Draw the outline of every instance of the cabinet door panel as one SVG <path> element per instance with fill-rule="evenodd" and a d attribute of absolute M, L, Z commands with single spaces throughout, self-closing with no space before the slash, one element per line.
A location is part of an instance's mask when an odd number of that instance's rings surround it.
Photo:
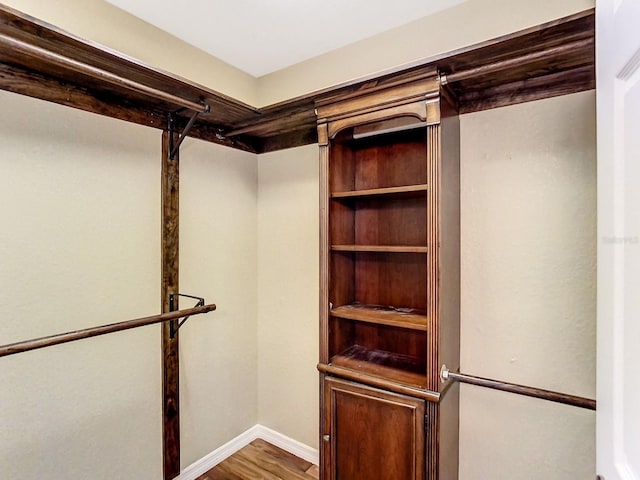
<path fill-rule="evenodd" d="M 330 419 L 330 448 L 331 464 L 330 471 L 332 480 L 424 480 L 424 424 L 425 406 L 423 401 L 417 399 L 327 377 L 325 381 L 326 409 L 325 415 Z"/>

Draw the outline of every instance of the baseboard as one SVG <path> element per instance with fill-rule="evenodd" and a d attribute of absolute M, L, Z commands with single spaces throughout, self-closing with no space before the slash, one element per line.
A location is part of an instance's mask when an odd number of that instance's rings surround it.
<path fill-rule="evenodd" d="M 266 441 L 315 465 L 319 465 L 319 454 L 318 450 L 282 434 L 269 428 L 258 424 L 253 428 L 257 427 L 258 437 Z"/>
<path fill-rule="evenodd" d="M 316 465 L 319 463 L 319 451 L 267 427 L 257 424 L 215 450 L 186 468 L 180 474 L 175 480 L 195 480 L 199 477 L 242 448 L 258 438 L 262 439 L 299 457 Z"/>

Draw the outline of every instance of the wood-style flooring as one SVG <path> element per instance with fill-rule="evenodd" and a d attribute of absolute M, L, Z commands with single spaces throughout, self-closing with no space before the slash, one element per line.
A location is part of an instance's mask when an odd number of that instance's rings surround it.
<path fill-rule="evenodd" d="M 307 461 L 299 458 L 261 439 L 257 439 L 237 452 L 197 479 L 198 480 L 315 480 L 319 478 L 318 467 Z"/>

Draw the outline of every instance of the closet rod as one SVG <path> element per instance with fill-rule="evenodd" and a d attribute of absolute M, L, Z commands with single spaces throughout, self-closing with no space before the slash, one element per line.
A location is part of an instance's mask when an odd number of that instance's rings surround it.
<path fill-rule="evenodd" d="M 596 410 L 596 400 L 557 392 L 505 382 L 464 374 L 460 373 L 451 372 L 443 365 L 441 372 L 441 378 L 443 382 L 448 379 L 460 382 L 499 390 L 565 404 L 578 407 L 592 410 Z"/>
<path fill-rule="evenodd" d="M 83 339 L 107 334 L 140 327 L 172 320 L 176 320 L 182 317 L 207 313 L 216 309 L 216 304 L 211 304 L 189 309 L 179 310 L 163 314 L 129 320 L 121 322 L 64 333 L 0 346 L 0 357 L 65 343 Z"/>
<path fill-rule="evenodd" d="M 12 49 L 14 54 L 18 53 L 39 60 L 45 60 L 57 66 L 63 67 L 77 73 L 83 74 L 121 88 L 140 93 L 201 113 L 209 112 L 210 106 L 202 102 L 194 102 L 120 76 L 108 71 L 36 46 L 4 34 L 0 34 L 0 44 L 7 46 Z"/>
<path fill-rule="evenodd" d="M 495 62 L 466 70 L 462 70 L 450 73 L 443 72 L 441 75 L 441 80 L 443 84 L 452 83 L 470 79 L 478 76 L 496 72 L 527 64 L 532 62 L 549 58 L 553 58 L 560 55 L 574 53 L 588 47 L 594 48 L 594 38 L 579 40 L 543 50 L 508 59 Z"/>

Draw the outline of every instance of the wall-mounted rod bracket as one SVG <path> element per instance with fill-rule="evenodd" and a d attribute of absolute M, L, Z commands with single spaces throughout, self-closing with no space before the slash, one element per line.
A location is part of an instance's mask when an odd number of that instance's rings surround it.
<path fill-rule="evenodd" d="M 177 310 L 177 303 L 178 297 L 182 297 L 194 299 L 198 300 L 198 301 L 194 308 L 204 306 L 205 304 L 205 299 L 201 297 L 183 294 L 169 294 L 169 307 L 170 311 Z M 182 325 L 191 317 L 188 315 L 183 318 L 174 320 L 170 322 L 170 338 L 173 339 Z"/>
<path fill-rule="evenodd" d="M 181 145 L 184 140 L 188 135 L 191 129 L 195 123 L 198 117 L 202 113 L 206 113 L 210 112 L 210 106 L 207 104 L 203 104 L 204 112 L 196 111 L 193 113 L 183 131 L 179 136 L 177 141 L 174 143 L 174 133 L 176 133 L 176 113 L 169 113 L 168 117 L 169 141 L 169 158 L 173 160 Z"/>

